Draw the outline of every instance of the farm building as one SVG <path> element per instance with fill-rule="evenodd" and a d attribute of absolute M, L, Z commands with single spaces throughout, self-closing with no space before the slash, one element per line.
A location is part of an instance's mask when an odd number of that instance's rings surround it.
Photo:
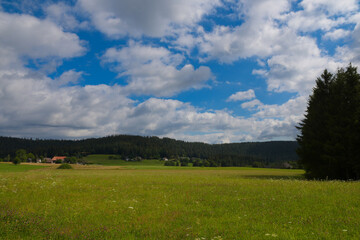
<path fill-rule="evenodd" d="M 47 163 L 55 163 L 55 162 L 60 160 L 61 162 L 65 162 L 64 161 L 66 157 L 67 156 L 54 156 L 54 157 L 50 159 L 51 158 L 44 158 L 44 161 Z"/>

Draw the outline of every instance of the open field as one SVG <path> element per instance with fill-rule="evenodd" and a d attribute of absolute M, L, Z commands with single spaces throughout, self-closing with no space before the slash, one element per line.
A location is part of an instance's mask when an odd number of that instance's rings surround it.
<path fill-rule="evenodd" d="M 46 167 L 39 164 L 35 165 L 24 164 L 16 165 L 9 163 L 0 163 L 0 175 L 1 173 L 10 172 L 24 172 L 30 170 L 40 169 Z"/>
<path fill-rule="evenodd" d="M 51 167 L 23 172 L 0 171 L 0 239 L 356 239 L 360 239 L 360 182 L 324 181 L 307 181 L 302 179 L 300 170 L 255 169 L 247 168 L 185 168 L 131 169 L 126 167 L 77 166 L 72 170 L 58 170 Z M 1 169 L 6 164 L 0 164 Z"/>

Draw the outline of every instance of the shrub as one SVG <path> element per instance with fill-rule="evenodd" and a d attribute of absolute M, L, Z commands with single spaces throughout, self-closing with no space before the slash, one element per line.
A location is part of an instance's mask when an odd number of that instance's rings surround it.
<path fill-rule="evenodd" d="M 73 169 L 73 168 L 70 164 L 64 163 L 60 165 L 57 169 Z"/>
<path fill-rule="evenodd" d="M 12 161 L 12 163 L 16 165 L 21 163 L 21 159 L 20 158 L 16 156 Z"/>

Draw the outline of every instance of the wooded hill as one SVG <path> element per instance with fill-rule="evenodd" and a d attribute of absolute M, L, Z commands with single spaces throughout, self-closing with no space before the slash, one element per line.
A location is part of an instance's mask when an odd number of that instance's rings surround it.
<path fill-rule="evenodd" d="M 56 155 L 77 156 L 92 154 L 114 154 L 129 158 L 138 157 L 146 159 L 172 158 L 183 157 L 206 159 L 216 162 L 220 166 L 247 166 L 255 164 L 268 167 L 281 167 L 286 162 L 293 162 L 297 160 L 296 150 L 298 146 L 297 142 L 293 141 L 252 142 L 244 143 L 218 144 L 209 144 L 197 142 L 187 142 L 167 138 L 134 136 L 128 135 L 117 135 L 98 138 L 94 138 L 79 140 L 56 140 L 30 139 L 7 137 L 0 137 L 0 159 L 8 155 L 14 156 L 16 150 L 21 149 L 31 152 L 38 156 L 51 157 Z"/>

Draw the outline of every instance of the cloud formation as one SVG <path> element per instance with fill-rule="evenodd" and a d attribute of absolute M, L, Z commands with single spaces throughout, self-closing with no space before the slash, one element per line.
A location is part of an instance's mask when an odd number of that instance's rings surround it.
<path fill-rule="evenodd" d="M 175 0 L 155 0 L 151 1 L 143 0 L 124 0 L 120 1 L 114 0 L 79 0 L 79 4 L 84 10 L 88 12 L 93 23 L 98 30 L 113 38 L 119 38 L 128 35 L 138 37 L 145 35 L 153 37 L 160 37 L 171 34 L 174 29 L 183 27 L 192 26 L 201 20 L 204 15 L 209 13 L 216 7 L 221 5 L 221 1 L 217 0 L 184 0 L 180 2 Z"/>
<path fill-rule="evenodd" d="M 227 100 L 228 101 L 238 101 L 249 100 L 255 98 L 255 94 L 254 90 L 250 89 L 246 91 L 240 91 L 236 93 L 231 95 Z"/>
<path fill-rule="evenodd" d="M 83 43 L 76 34 L 64 32 L 62 29 L 52 22 L 47 20 L 41 20 L 32 16 L 23 14 L 9 14 L 0 11 L 0 48 L 4 51 L 6 51 L 13 55 L 24 56 L 33 59 L 52 57 L 67 58 L 77 57 L 83 54 L 86 50 Z"/>
<path fill-rule="evenodd" d="M 201 88 L 209 79 L 214 78 L 209 67 L 201 66 L 196 70 L 192 64 L 181 65 L 184 59 L 182 55 L 178 54 L 174 54 L 167 49 L 160 47 L 155 47 L 147 46 L 131 41 L 127 47 L 119 48 L 108 48 L 102 58 L 103 63 L 114 63 L 113 70 L 119 73 L 119 77 L 124 76 L 128 76 L 128 81 L 123 90 L 129 94 L 142 95 L 151 95 L 160 97 L 165 96 L 171 96 L 176 93 L 192 88 Z"/>
<path fill-rule="evenodd" d="M 307 98 L 313 87 L 316 77 L 326 68 L 332 71 L 351 62 L 360 66 L 360 25 L 359 2 L 355 0 L 338 1 L 334 0 L 304 0 L 295 2 L 286 0 L 238 0 L 234 1 L 206 0 L 157 0 L 153 1 L 139 0 L 79 0 L 66 3 L 49 1 L 35 6 L 32 1 L 0 2 L 0 75 L 0 135 L 28 137 L 75 138 L 89 137 L 123 133 L 129 134 L 166 136 L 190 141 L 229 142 L 283 139 L 295 139 L 297 132 L 295 126 L 302 119 L 307 103 Z M 236 67 L 246 61 L 258 64 L 251 71 L 254 79 L 231 76 L 233 86 L 252 81 L 263 81 L 266 90 L 260 91 L 253 85 L 241 86 L 248 91 L 230 90 L 219 99 L 215 89 L 230 78 L 224 79 L 220 68 Z M 97 67 L 115 72 L 118 79 L 107 81 L 117 83 L 90 85 L 81 80 L 88 76 L 88 66 L 81 65 L 88 61 L 87 55 L 97 60 Z M 209 90 L 208 97 L 222 103 L 221 107 L 213 109 L 176 97 L 191 89 L 194 97 L 207 86 Z M 292 97 L 269 105 L 264 99 L 263 92 L 274 96 L 278 93 L 293 93 Z M 235 114 L 231 106 L 236 101 L 242 101 L 237 110 L 250 113 L 245 116 Z M 102 41 L 103 47 L 91 42 L 93 36 L 98 36 L 94 41 Z M 5 4 L 12 6 L 11 12 L 6 10 Z"/>

